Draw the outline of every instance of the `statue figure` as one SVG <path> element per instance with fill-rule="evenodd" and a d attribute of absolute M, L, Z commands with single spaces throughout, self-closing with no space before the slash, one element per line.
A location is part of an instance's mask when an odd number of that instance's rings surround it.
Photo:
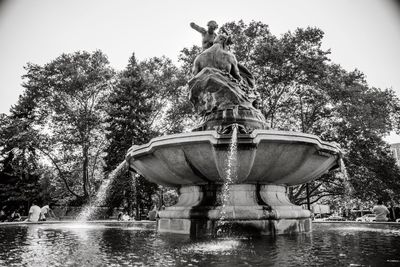
<path fill-rule="evenodd" d="M 229 39 L 224 35 L 218 35 L 214 42 L 213 46 L 207 49 L 197 56 L 194 63 L 192 72 L 194 76 L 189 82 L 189 86 L 191 93 L 191 100 L 199 114 L 205 114 L 209 113 L 213 110 L 233 109 L 240 106 L 247 109 L 255 109 L 253 102 L 258 99 L 258 93 L 252 88 L 243 80 L 242 80 L 235 55 L 226 49 L 226 43 Z"/>
<path fill-rule="evenodd" d="M 225 35 L 219 35 L 214 41 L 214 45 L 204 51 L 195 59 L 192 74 L 197 75 L 200 71 L 206 67 L 209 67 L 221 70 L 232 75 L 236 79 L 240 82 L 241 78 L 238 67 L 238 63 L 235 56 L 230 52 L 226 50 L 226 43 L 228 39 Z"/>
<path fill-rule="evenodd" d="M 203 50 L 195 59 L 192 70 L 193 78 L 189 81 L 190 99 L 197 113 L 203 116 L 204 126 L 199 128 L 208 129 L 220 124 L 223 126 L 241 122 L 250 128 L 263 128 L 265 120 L 260 110 L 260 98 L 259 94 L 255 89 L 255 79 L 248 69 L 238 62 L 235 55 L 227 49 L 232 42 L 230 36 L 222 29 L 222 34 L 216 35 L 214 31 L 219 27 L 214 20 L 208 23 L 208 31 L 200 27 L 193 23 L 190 24 L 192 28 L 200 32 L 203 36 L 202 43 Z M 224 123 L 221 123 L 220 118 L 228 110 L 232 110 L 234 114 L 223 119 Z M 252 121 L 250 124 L 248 118 Z"/>
<path fill-rule="evenodd" d="M 207 23 L 208 29 L 207 31 L 205 28 L 201 27 L 194 23 L 195 22 L 190 23 L 190 26 L 195 30 L 202 34 L 202 46 L 203 50 L 204 50 L 212 46 L 215 38 L 216 38 L 217 34 L 216 35 L 215 31 L 218 27 L 218 24 L 213 20 L 212 20 Z"/>
<path fill-rule="evenodd" d="M 205 29 L 192 22 L 190 25 L 191 27 L 202 34 L 202 45 L 203 51 L 212 46 L 217 35 L 214 31 L 218 28 L 218 24 L 213 20 L 212 20 L 207 23 L 208 29 L 208 30 Z M 253 76 L 249 70 L 246 67 L 239 63 L 237 63 L 240 75 L 247 83 L 250 87 L 255 87 L 255 80 Z M 225 48 L 227 48 L 231 43 L 232 45 L 232 40 L 231 38 L 225 29 L 221 28 L 222 33 L 227 37 L 224 43 Z"/>

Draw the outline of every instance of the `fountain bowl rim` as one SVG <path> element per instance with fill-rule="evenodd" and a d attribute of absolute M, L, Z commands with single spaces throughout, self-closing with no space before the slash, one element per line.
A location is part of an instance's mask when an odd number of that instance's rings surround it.
<path fill-rule="evenodd" d="M 188 143 L 196 143 L 208 141 L 213 145 L 228 145 L 231 141 L 231 134 L 221 134 L 214 130 L 208 130 L 206 131 L 200 131 L 167 135 L 162 136 L 151 139 L 148 143 L 140 145 L 133 145 L 128 151 L 126 158 L 127 162 L 132 158 L 136 158 L 154 151 L 155 147 L 177 145 Z M 238 134 L 237 141 L 239 145 L 244 144 L 255 145 L 262 140 L 275 141 L 293 143 L 303 143 L 312 144 L 318 147 L 318 150 L 331 154 L 341 156 L 342 152 L 338 144 L 321 140 L 318 136 L 310 134 L 291 131 L 269 130 L 257 129 L 249 134 Z"/>

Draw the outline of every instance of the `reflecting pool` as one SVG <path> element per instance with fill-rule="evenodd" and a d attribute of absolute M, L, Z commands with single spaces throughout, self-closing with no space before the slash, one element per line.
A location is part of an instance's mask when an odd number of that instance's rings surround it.
<path fill-rule="evenodd" d="M 146 227 L 142 225 L 72 224 L 33 224 L 29 225 L 0 225 L 0 266 L 161 266 L 320 266 L 400 266 L 400 227 L 383 229 L 343 224 L 313 224 L 313 232 L 293 235 L 255 238 L 224 238 L 192 240 L 186 236 L 180 235 L 160 235 L 151 227 Z"/>

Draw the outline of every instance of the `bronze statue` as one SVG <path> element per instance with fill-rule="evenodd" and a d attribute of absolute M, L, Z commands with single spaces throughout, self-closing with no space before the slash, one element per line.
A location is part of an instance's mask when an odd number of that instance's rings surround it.
<path fill-rule="evenodd" d="M 260 97 L 255 88 L 254 78 L 250 71 L 238 62 L 235 55 L 227 49 L 231 43 L 231 39 L 226 31 L 221 30 L 221 34 L 217 35 L 214 33 L 218 26 L 215 21 L 210 21 L 208 31 L 200 27 L 193 23 L 190 24 L 192 28 L 202 33 L 203 38 L 202 43 L 203 51 L 195 58 L 192 71 L 194 77 L 189 81 L 190 99 L 197 113 L 201 115 L 205 123 L 198 129 L 211 129 L 220 125 L 223 129 L 226 125 L 230 126 L 233 122 L 240 124 L 248 130 L 254 128 L 264 127 L 264 120 L 260 110 Z M 233 112 L 232 116 L 225 117 L 229 112 Z M 221 115 L 224 122 L 221 124 Z M 251 123 L 248 122 L 250 117 Z"/>
<path fill-rule="evenodd" d="M 214 42 L 213 46 L 207 49 L 197 56 L 194 63 L 192 72 L 194 76 L 189 82 L 189 86 L 191 94 L 190 98 L 196 110 L 200 114 L 207 114 L 213 110 L 218 110 L 231 109 L 237 107 L 241 107 L 247 109 L 255 109 L 253 103 L 258 97 L 255 91 L 248 85 L 246 81 L 242 80 L 235 55 L 226 49 L 226 43 L 229 38 L 224 35 L 218 35 Z"/>
<path fill-rule="evenodd" d="M 228 39 L 225 35 L 218 35 L 214 41 L 214 44 L 209 48 L 204 51 L 195 59 L 192 74 L 197 75 L 203 68 L 208 67 L 218 69 L 230 74 L 239 82 L 241 78 L 238 67 L 238 63 L 234 54 L 226 50 L 226 43 Z"/>
<path fill-rule="evenodd" d="M 212 20 L 207 23 L 208 30 L 201 27 L 192 22 L 190 25 L 191 27 L 202 34 L 202 46 L 203 50 L 210 48 L 213 44 L 217 35 L 214 31 L 218 28 L 218 24 L 213 20 Z M 237 62 L 237 65 L 240 75 L 243 79 L 251 88 L 255 88 L 255 80 L 253 76 L 249 70 L 243 65 Z M 226 37 L 223 46 L 224 49 L 227 49 L 229 45 L 233 44 L 232 40 L 227 31 L 223 28 L 221 28 L 222 35 Z"/>
<path fill-rule="evenodd" d="M 218 28 L 218 24 L 213 20 L 212 20 L 207 23 L 208 29 L 206 30 L 205 28 L 201 27 L 194 23 L 195 22 L 190 23 L 190 26 L 195 30 L 202 34 L 202 46 L 203 50 L 204 50 L 212 46 L 215 39 L 217 35 L 214 31 Z"/>

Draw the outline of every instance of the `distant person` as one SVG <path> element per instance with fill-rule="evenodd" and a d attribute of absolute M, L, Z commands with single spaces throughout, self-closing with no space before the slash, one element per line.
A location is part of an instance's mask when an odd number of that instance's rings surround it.
<path fill-rule="evenodd" d="M 384 205 L 382 200 L 378 200 L 377 205 L 376 204 L 373 208 L 373 212 L 374 212 L 376 216 L 375 221 L 380 222 L 378 221 L 383 222 L 388 221 L 387 214 L 388 216 L 389 212 L 388 208 Z"/>
<path fill-rule="evenodd" d="M 118 221 L 122 221 L 123 212 L 119 212 L 117 219 Z"/>
<path fill-rule="evenodd" d="M 157 209 L 155 205 L 154 207 L 148 214 L 148 219 L 151 221 L 155 221 L 156 219 L 157 213 Z"/>
<path fill-rule="evenodd" d="M 0 211 L 0 222 L 2 222 L 6 221 L 7 217 L 5 210 L 6 207 L 4 205 Z"/>
<path fill-rule="evenodd" d="M 398 213 L 397 211 L 396 213 L 396 208 L 393 202 L 391 202 L 389 207 L 388 206 L 389 214 L 389 221 L 396 221 L 396 216 Z"/>
<path fill-rule="evenodd" d="M 57 218 L 57 217 L 54 213 L 53 209 L 51 209 L 55 206 L 52 204 L 48 204 L 50 205 L 46 205 L 41 208 L 40 219 L 40 221 L 45 221 L 50 217 Z"/>
<path fill-rule="evenodd" d="M 41 212 L 41 208 L 38 206 L 36 201 L 33 201 L 28 213 L 28 217 L 26 221 L 31 222 L 38 222 L 40 217 Z"/>
<path fill-rule="evenodd" d="M 129 221 L 131 219 L 127 211 L 124 211 L 123 215 L 121 217 L 121 221 Z"/>
<path fill-rule="evenodd" d="M 12 212 L 10 216 L 10 219 L 8 219 L 12 222 L 21 221 L 21 216 L 19 212 L 17 211 L 19 210 L 16 210 Z"/>

